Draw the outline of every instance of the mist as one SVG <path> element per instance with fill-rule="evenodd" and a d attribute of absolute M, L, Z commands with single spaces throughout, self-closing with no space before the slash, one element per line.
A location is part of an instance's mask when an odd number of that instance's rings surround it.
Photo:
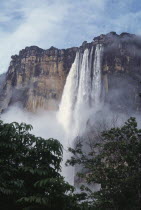
<path fill-rule="evenodd" d="M 63 127 L 59 122 L 57 116 L 58 111 L 47 111 L 39 110 L 35 113 L 27 112 L 29 111 L 24 110 L 17 104 L 18 105 L 11 106 L 6 112 L 1 115 L 1 120 L 3 120 L 5 124 L 6 123 L 16 122 L 21 123 L 23 122 L 27 124 L 31 124 L 33 126 L 33 130 L 31 130 L 31 133 L 38 137 L 41 137 L 45 139 L 53 138 L 58 140 L 63 146 L 63 153 L 62 172 L 61 171 L 62 176 L 64 176 L 66 181 L 73 185 L 73 182 L 74 172 L 72 167 L 65 166 L 67 159 L 69 159 L 71 154 L 68 151 L 68 147 L 72 147 L 72 140 L 70 136 L 69 138 Z"/>

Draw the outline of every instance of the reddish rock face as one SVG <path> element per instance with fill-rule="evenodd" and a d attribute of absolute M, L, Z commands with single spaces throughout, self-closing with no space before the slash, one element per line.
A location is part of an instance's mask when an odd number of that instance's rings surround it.
<path fill-rule="evenodd" d="M 83 52 L 85 48 L 90 48 L 98 43 L 102 43 L 104 47 L 103 61 L 102 66 L 102 81 L 104 92 L 105 101 L 113 107 L 125 109 L 129 104 L 133 109 L 140 110 L 141 108 L 141 97 L 139 97 L 139 93 L 141 93 L 141 38 L 131 34 L 125 33 L 118 35 L 114 31 L 105 35 L 101 35 L 95 38 L 93 42 L 89 43 L 85 42 L 78 48 L 72 48 L 60 50 L 51 46 L 47 51 L 35 46 L 27 47 L 19 52 L 19 55 L 12 56 L 11 62 L 3 84 L 0 83 L 0 111 L 6 110 L 9 106 L 19 102 L 23 107 L 29 111 L 35 112 L 38 109 L 53 110 L 57 110 L 68 73 L 75 58 L 76 52 L 78 49 Z"/>

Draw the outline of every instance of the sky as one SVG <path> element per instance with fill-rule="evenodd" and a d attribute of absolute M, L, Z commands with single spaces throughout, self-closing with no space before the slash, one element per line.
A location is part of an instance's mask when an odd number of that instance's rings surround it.
<path fill-rule="evenodd" d="M 141 35 L 141 0 L 21 0 L 0 0 L 0 73 L 6 72 L 12 55 L 18 54 L 20 50 L 28 46 L 36 45 L 44 49 L 50 48 L 52 46 L 59 48 L 67 48 L 81 45 L 84 40 L 91 42 L 95 36 L 112 31 L 116 31 L 118 33 L 127 32 Z"/>

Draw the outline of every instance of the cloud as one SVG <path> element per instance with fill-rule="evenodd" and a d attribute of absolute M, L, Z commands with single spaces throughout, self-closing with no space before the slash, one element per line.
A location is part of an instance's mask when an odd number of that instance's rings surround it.
<path fill-rule="evenodd" d="M 79 0 L 75 1 L 69 0 L 26 0 L 22 1 L 14 0 L 0 0 L 0 43 L 1 47 L 0 54 L 0 72 L 6 71 L 9 64 L 11 55 L 16 54 L 23 48 L 27 46 L 36 45 L 44 49 L 48 48 L 52 45 L 59 48 L 64 48 L 74 46 L 79 46 L 84 40 L 91 41 L 95 35 L 97 36 L 102 33 L 107 33 L 110 31 L 117 31 L 118 34 L 124 31 L 141 34 L 141 31 L 138 26 L 141 20 L 141 7 L 138 2 L 138 0 L 121 0 L 117 1 L 113 0 Z"/>
<path fill-rule="evenodd" d="M 59 38 L 63 39 L 63 32 L 62 21 L 68 9 L 68 4 L 59 5 L 58 2 L 51 4 L 45 4 L 41 3 L 37 0 L 34 1 L 36 2 L 32 5 L 31 1 L 29 0 L 29 2 L 25 1 L 25 5 L 15 5 L 13 8 L 10 3 L 10 10 L 13 10 L 12 16 L 7 14 L 9 10 L 6 10 L 4 15 L 3 13 L 0 20 L 0 22 L 3 21 L 4 25 L 12 24 L 11 30 L 5 29 L 4 26 L 0 28 L 0 41 L 1 45 L 0 60 L 0 71 L 6 71 L 10 60 L 10 56 L 16 53 L 23 48 L 27 46 L 35 45 L 39 45 L 41 47 L 46 48 L 52 45 L 59 43 Z M 15 13 L 20 10 L 19 14 Z M 16 17 L 14 17 L 18 15 L 18 21 Z M 13 2 L 12 0 L 8 2 Z M 19 19 L 20 16 L 20 21 Z"/>

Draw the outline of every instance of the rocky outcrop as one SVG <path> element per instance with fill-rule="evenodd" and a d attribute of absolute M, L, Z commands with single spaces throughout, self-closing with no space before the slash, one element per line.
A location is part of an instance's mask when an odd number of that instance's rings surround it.
<path fill-rule="evenodd" d="M 19 52 L 19 55 L 11 56 L 12 60 L 9 67 L 8 71 L 6 75 L 6 79 L 1 92 L 0 99 L 0 103 L 1 111 L 7 109 L 7 107 L 18 102 L 21 106 L 25 108 L 29 111 L 33 112 L 40 108 L 48 110 L 53 110 L 57 109 L 62 93 L 66 78 L 70 68 L 74 60 L 77 48 L 72 48 L 64 50 L 60 50 L 56 48 L 52 47 L 48 50 L 44 50 L 40 48 L 35 46 L 30 46 L 32 47 L 27 47 Z"/>
<path fill-rule="evenodd" d="M 59 104 L 66 79 L 68 73 L 74 60 L 77 50 L 83 51 L 87 48 L 95 47 L 97 43 L 103 44 L 104 48 L 102 67 L 102 72 L 103 92 L 106 102 L 111 105 L 111 109 L 115 108 L 117 109 L 124 110 L 128 107 L 135 110 L 141 110 L 141 98 L 139 95 L 141 92 L 141 38 L 133 34 L 125 33 L 118 35 L 114 32 L 112 32 L 105 35 L 103 34 L 95 38 L 91 43 L 83 42 L 82 46 L 62 50 L 52 47 L 47 51 L 35 46 L 27 47 L 19 52 L 19 55 L 12 56 L 12 58 L 7 74 L 6 72 L 5 82 L 1 84 L 0 97 L 0 111 L 6 110 L 11 104 L 20 103 L 22 107 L 30 111 L 35 112 L 37 109 L 54 110 L 58 109 Z"/>

